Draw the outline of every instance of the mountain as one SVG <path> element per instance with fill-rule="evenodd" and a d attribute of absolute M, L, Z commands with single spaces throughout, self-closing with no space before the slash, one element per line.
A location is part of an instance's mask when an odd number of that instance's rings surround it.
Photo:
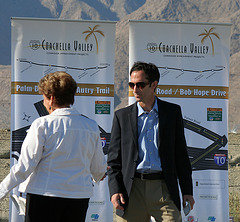
<path fill-rule="evenodd" d="M 240 56 L 240 4 L 239 0 L 150 0 L 85 0 L 81 1 L 77 0 L 9 0 L 0 2 L 0 20 L 1 24 L 0 29 L 1 34 L 0 43 L 0 52 L 1 50 L 0 61 L 0 65 L 10 65 L 10 17 L 27 17 L 50 18 L 78 19 L 83 20 L 112 20 L 117 21 L 116 26 L 116 40 L 115 53 L 116 57 L 115 68 L 115 101 L 116 109 L 127 105 L 128 95 L 128 47 L 128 20 L 146 20 L 190 22 L 232 23 L 231 38 L 230 63 L 230 80 L 229 103 L 229 130 L 236 131 L 240 130 L 240 105 L 238 100 L 240 89 L 239 83 L 240 81 L 240 72 L 238 67 Z M 4 73 L 9 72 L 9 66 L 0 66 L 0 72 L 5 69 Z M 8 94 L 7 98 L 10 100 L 9 86 L 5 86 L 1 84 L 1 90 L 5 87 Z M 10 120 L 10 116 L 6 123 L 8 125 Z M 2 113 L 0 108 L 0 114 Z"/>
<path fill-rule="evenodd" d="M 10 48 L 11 50 L 10 42 L 11 38 L 10 34 L 11 22 L 11 17 L 19 17 L 54 18 L 71 19 L 90 20 L 108 20 L 119 21 L 120 19 L 136 10 L 144 4 L 146 0 L 85 0 L 81 1 L 77 0 L 6 0 L 0 0 L 0 24 L 1 22 L 0 31 L 1 35 L 0 42 L 0 49 L 1 53 L 0 58 L 0 64 L 5 65 L 10 65 Z"/>

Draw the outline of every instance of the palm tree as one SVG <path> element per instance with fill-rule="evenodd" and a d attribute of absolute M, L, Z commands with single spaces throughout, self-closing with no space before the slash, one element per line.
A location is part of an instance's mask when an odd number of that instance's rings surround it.
<path fill-rule="evenodd" d="M 95 39 L 97 48 L 97 55 L 98 53 L 98 41 L 96 36 L 95 33 L 98 33 L 102 35 L 103 37 L 104 35 L 104 33 L 100 30 L 96 30 L 99 26 L 100 25 L 95 25 L 93 29 L 90 27 L 89 28 L 88 26 L 89 30 L 83 32 L 82 34 L 84 34 L 88 33 L 86 37 L 85 36 L 85 41 L 87 41 L 90 36 L 93 35 Z"/>
<path fill-rule="evenodd" d="M 205 33 L 202 33 L 198 35 L 200 36 L 204 36 L 201 41 L 202 45 L 203 44 L 205 39 L 208 37 L 209 37 L 212 45 L 212 55 L 214 55 L 214 46 L 213 41 L 211 37 L 211 35 L 213 35 L 219 39 L 220 39 L 219 34 L 218 34 L 214 32 L 211 32 L 216 28 L 214 27 L 210 28 L 208 32 L 205 28 L 204 31 L 205 29 Z"/>

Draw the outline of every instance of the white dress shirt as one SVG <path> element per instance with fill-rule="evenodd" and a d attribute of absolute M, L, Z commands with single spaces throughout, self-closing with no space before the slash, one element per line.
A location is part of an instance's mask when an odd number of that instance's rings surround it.
<path fill-rule="evenodd" d="M 17 163 L 11 168 L 8 176 L 4 179 L 0 185 L 0 199 L 6 196 L 10 190 L 20 184 L 18 191 L 48 196 L 53 196 L 67 198 L 87 198 L 91 197 L 93 192 L 92 178 L 97 182 L 103 177 L 106 170 L 106 163 L 101 144 L 100 134 L 98 126 L 96 122 L 81 115 L 73 108 L 62 108 L 56 110 L 49 115 L 38 118 L 32 124 L 22 145 L 21 154 Z"/>

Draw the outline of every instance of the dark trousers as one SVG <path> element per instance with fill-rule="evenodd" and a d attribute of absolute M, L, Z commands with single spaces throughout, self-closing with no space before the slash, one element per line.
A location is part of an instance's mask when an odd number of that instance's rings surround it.
<path fill-rule="evenodd" d="M 86 213 L 88 208 L 89 198 L 85 199 L 62 198 L 45 196 L 33 194 L 27 194 L 26 207 L 25 222 L 65 222 L 69 221 L 78 222 L 85 222 Z"/>

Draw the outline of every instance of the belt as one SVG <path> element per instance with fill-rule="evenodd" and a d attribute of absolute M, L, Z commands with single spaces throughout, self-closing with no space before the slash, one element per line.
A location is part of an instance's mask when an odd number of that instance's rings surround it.
<path fill-rule="evenodd" d="M 164 177 L 163 172 L 155 173 L 141 173 L 135 172 L 135 173 L 134 177 L 136 178 L 140 178 L 142 180 L 159 180 L 164 179 Z"/>

